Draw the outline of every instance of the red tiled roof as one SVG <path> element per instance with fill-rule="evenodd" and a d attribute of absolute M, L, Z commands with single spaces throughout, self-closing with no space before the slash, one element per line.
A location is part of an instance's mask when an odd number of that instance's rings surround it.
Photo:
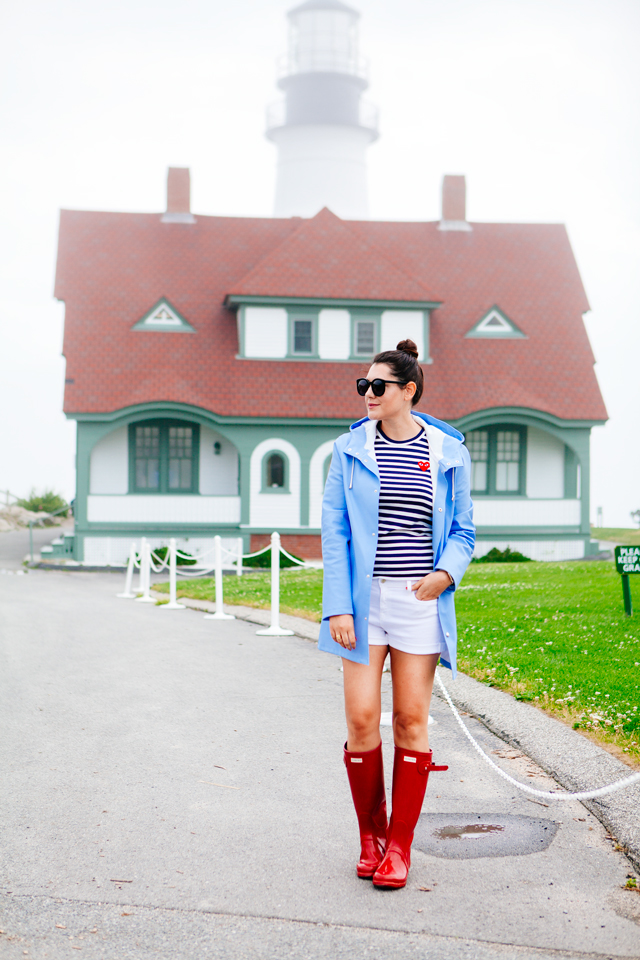
<path fill-rule="evenodd" d="M 285 297 L 312 297 L 338 299 L 437 302 L 438 298 L 421 282 L 396 266 L 357 231 L 353 230 L 325 207 L 313 219 L 298 221 L 299 227 L 272 252 L 265 257 L 244 277 L 228 291 L 230 295 Z"/>
<path fill-rule="evenodd" d="M 169 401 L 193 405 L 229 417 L 358 418 L 364 409 L 352 386 L 362 364 L 238 360 L 236 317 L 223 303 L 230 292 L 246 295 L 442 301 L 431 317 L 431 365 L 425 366 L 426 390 L 420 408 L 447 420 L 490 407 L 529 407 L 566 419 L 604 420 L 606 413 L 593 368 L 593 357 L 581 316 L 588 306 L 564 226 L 552 225 L 474 224 L 471 232 L 438 231 L 436 223 L 343 222 L 326 210 L 311 220 L 198 217 L 195 224 L 162 223 L 159 215 L 62 211 L 55 296 L 66 302 L 64 353 L 67 359 L 66 413 L 108 412 L 146 402 Z M 133 331 L 132 326 L 164 295 L 190 323 L 197 333 Z M 527 339 L 465 339 L 464 334 L 495 304 L 520 327 Z"/>

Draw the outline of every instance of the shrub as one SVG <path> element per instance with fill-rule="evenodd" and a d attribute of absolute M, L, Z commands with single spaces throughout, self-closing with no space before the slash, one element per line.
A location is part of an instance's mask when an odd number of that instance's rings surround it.
<path fill-rule="evenodd" d="M 198 562 L 195 558 L 188 554 L 184 556 L 180 556 L 180 553 L 185 553 L 185 551 L 179 551 L 176 561 L 176 565 L 190 566 L 194 565 Z M 152 559 L 155 557 L 159 561 L 164 561 L 167 555 L 169 547 L 165 546 L 152 549 Z"/>
<path fill-rule="evenodd" d="M 243 560 L 243 566 L 259 568 L 271 568 L 271 554 L 270 549 L 259 555 L 259 556 Z M 280 569 L 285 568 L 299 566 L 296 564 L 282 553 L 280 555 Z"/>
<path fill-rule="evenodd" d="M 473 562 L 480 563 L 520 562 L 531 562 L 531 558 L 526 557 L 521 553 L 517 551 L 512 551 L 508 546 L 504 551 L 500 551 L 498 548 L 494 547 L 488 553 L 481 557 L 477 558 L 473 558 Z"/>
<path fill-rule="evenodd" d="M 33 512 L 39 512 L 54 513 L 60 510 L 60 516 L 68 516 L 69 504 L 60 495 L 51 490 L 46 490 L 41 494 L 37 494 L 33 487 L 28 497 L 17 501 L 18 506 Z"/>

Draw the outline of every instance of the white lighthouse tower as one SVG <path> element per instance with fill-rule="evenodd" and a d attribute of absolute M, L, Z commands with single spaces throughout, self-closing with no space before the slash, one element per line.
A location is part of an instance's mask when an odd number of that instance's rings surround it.
<path fill-rule="evenodd" d="M 288 52 L 279 63 L 278 86 L 285 92 L 285 99 L 269 106 L 267 118 L 267 137 L 276 144 L 278 151 L 276 193 L 274 215 L 278 217 L 312 217 L 325 205 L 343 219 L 367 219 L 368 213 L 366 150 L 378 135 L 377 110 L 361 98 L 368 85 L 366 66 L 358 55 L 358 12 L 338 0 L 308 0 L 287 13 L 290 25 Z"/>

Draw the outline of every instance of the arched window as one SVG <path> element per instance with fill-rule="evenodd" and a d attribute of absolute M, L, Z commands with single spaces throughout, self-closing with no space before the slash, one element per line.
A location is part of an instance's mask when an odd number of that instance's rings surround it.
<path fill-rule="evenodd" d="M 285 489 L 285 459 L 283 455 L 279 453 L 272 453 L 267 457 L 266 464 L 266 487 L 269 489 Z"/>

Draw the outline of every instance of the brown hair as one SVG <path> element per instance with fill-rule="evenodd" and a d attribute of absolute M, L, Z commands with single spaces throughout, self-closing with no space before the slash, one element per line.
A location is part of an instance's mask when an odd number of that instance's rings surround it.
<path fill-rule="evenodd" d="M 410 338 L 398 342 L 396 350 L 383 351 L 374 357 L 373 363 L 383 363 L 388 365 L 399 380 L 408 383 L 413 381 L 416 385 L 416 390 L 412 400 L 412 406 L 417 405 L 423 393 L 424 379 L 422 368 L 418 362 L 418 347 Z"/>

